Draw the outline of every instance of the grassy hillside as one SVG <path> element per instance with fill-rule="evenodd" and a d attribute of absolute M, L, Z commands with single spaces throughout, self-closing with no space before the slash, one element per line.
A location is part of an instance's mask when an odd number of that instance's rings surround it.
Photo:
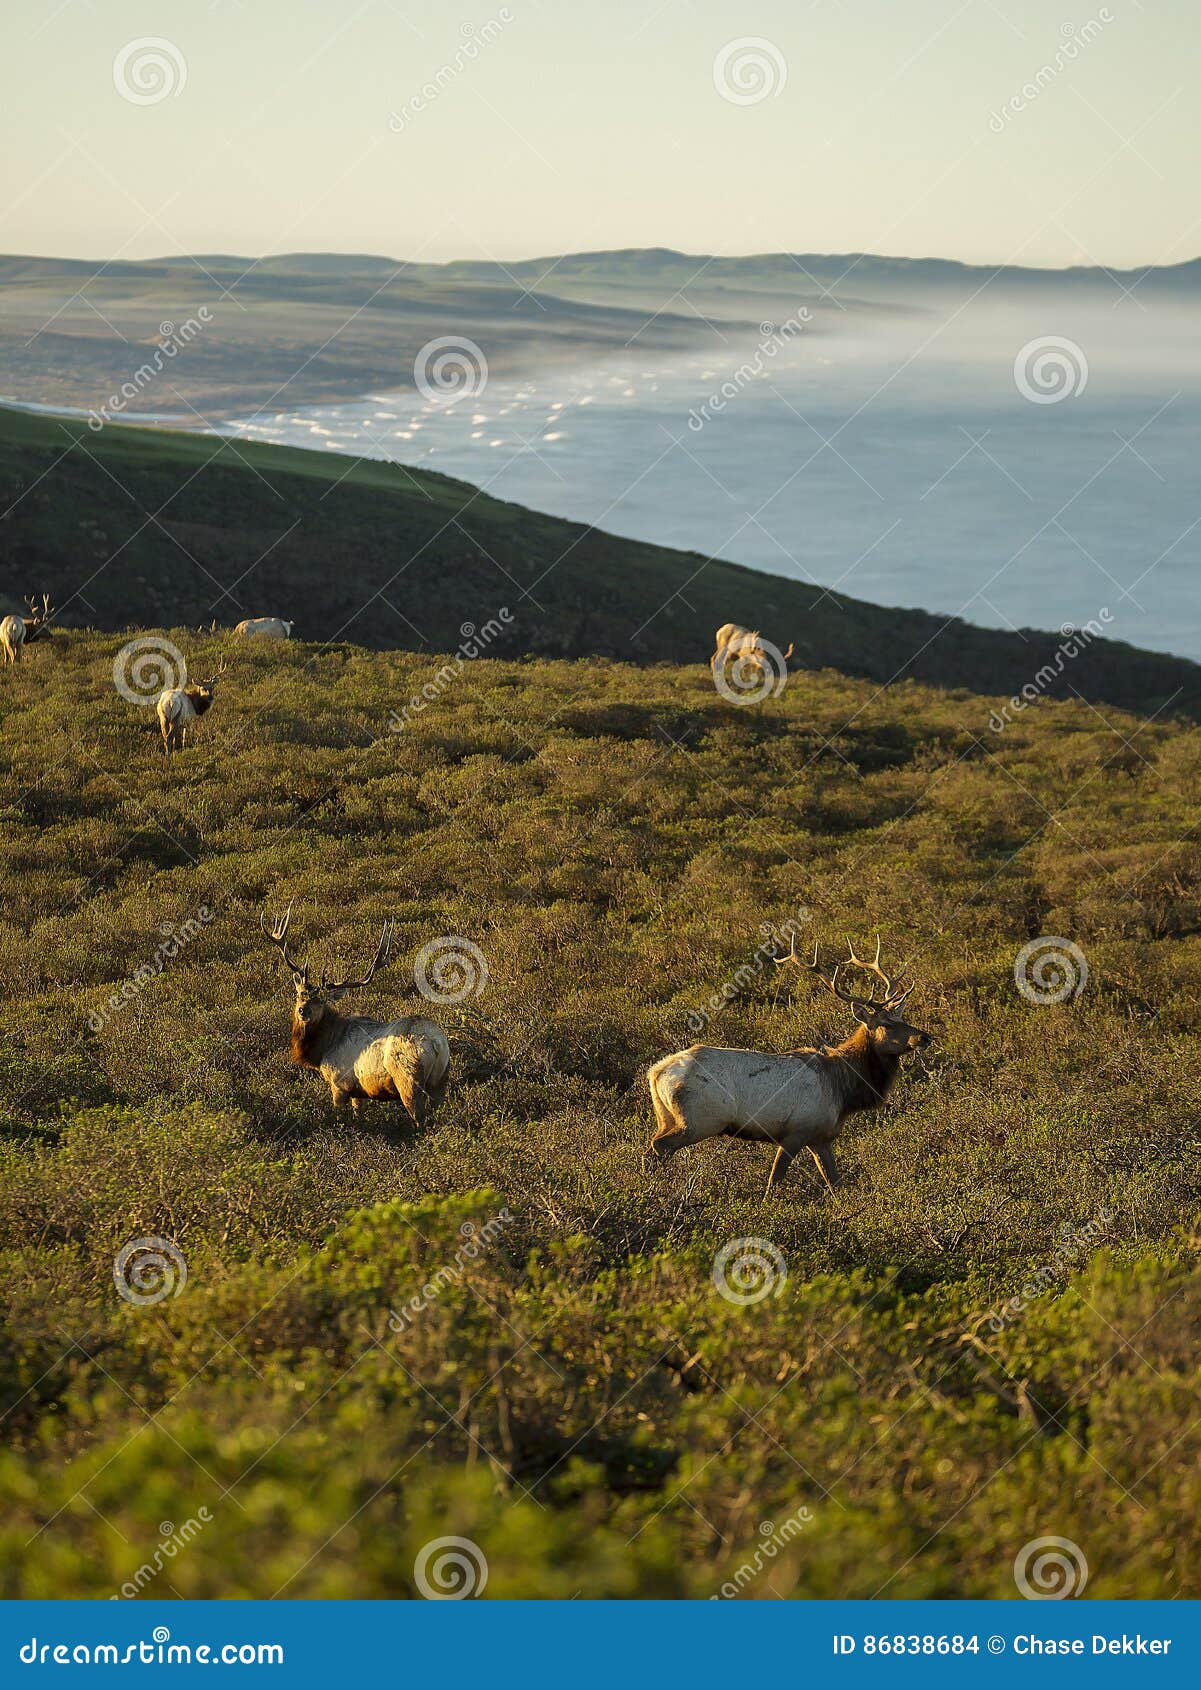
<path fill-rule="evenodd" d="M 782 646 L 794 640 L 799 667 L 831 667 L 885 684 L 896 677 L 1014 694 L 1050 664 L 1039 690 L 1145 712 L 1201 710 L 1201 666 L 1099 639 L 1068 663 L 1056 659 L 1060 635 L 993 631 L 919 611 L 887 609 L 728 563 L 627 540 L 498 501 L 466 483 L 382 462 L 122 426 L 94 433 L 81 424 L 0 410 L 1 595 L 50 589 L 68 621 L 107 628 L 170 623 L 231 625 L 248 613 L 293 616 L 301 637 L 387 648 L 456 649 L 462 624 L 484 625 L 503 605 L 514 617 L 502 652 L 692 662 L 711 651 L 714 629 L 730 619 L 761 628 Z"/>
<path fill-rule="evenodd" d="M 1088 1596 L 1198 1596 L 1201 1561 L 1197 1247 L 1201 952 L 1201 731 L 1045 702 L 993 737 L 987 699 L 808 673 L 762 710 L 724 705 L 702 666 L 475 661 L 399 732 L 390 726 L 438 665 L 427 656 L 302 645 L 238 649 L 191 752 L 167 763 L 147 716 L 111 684 L 118 636 L 70 633 L 0 676 L 5 921 L 0 928 L 0 1410 L 0 1595 L 375 1596 L 416 1594 L 415 1557 L 436 1536 L 468 1537 L 488 1558 L 488 1596 L 710 1596 L 731 1580 L 744 1596 L 1016 1595 L 1013 1559 L 1032 1538 L 1069 1537 L 1088 1558 Z M 910 1009 L 938 1039 L 881 1112 L 849 1124 L 840 1147 L 847 1183 L 833 1198 L 799 1162 L 776 1200 L 764 1201 L 765 1151 L 719 1140 L 646 1173 L 645 1063 L 694 1037 L 781 1050 L 848 1025 L 828 995 L 766 963 L 763 924 L 792 921 L 832 947 L 879 930 L 919 983 Z M 441 1116 L 419 1135 L 382 1105 L 335 1122 L 320 1082 L 287 1063 L 289 988 L 257 920 L 288 902 L 315 964 L 361 966 L 385 915 L 397 917 L 398 961 L 354 1005 L 377 1014 L 424 1007 L 410 974 L 421 947 L 442 936 L 480 947 L 483 991 L 439 1013 L 455 1042 L 455 1081 Z M 1037 935 L 1063 935 L 1088 963 L 1083 992 L 1054 1005 L 1015 990 L 1015 954 Z M 170 1240 L 188 1268 L 181 1295 L 139 1306 L 116 1293 L 114 1253 L 147 1236 Z M 759 1303 L 731 1304 L 713 1284 L 715 1253 L 748 1237 L 779 1251 L 786 1274 Z M 200 671 L 219 649 L 176 631 Z"/>

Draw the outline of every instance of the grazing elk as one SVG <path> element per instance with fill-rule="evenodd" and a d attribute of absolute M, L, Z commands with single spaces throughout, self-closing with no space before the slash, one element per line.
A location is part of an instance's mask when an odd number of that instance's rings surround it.
<path fill-rule="evenodd" d="M 0 619 L 0 646 L 3 650 L 5 663 L 17 664 L 21 659 L 24 647 L 50 634 L 49 624 L 53 614 L 49 595 L 43 594 L 40 607 L 32 596 L 26 598 L 29 615 L 7 615 Z"/>
<path fill-rule="evenodd" d="M 243 637 L 251 637 L 290 638 L 294 622 L 274 617 L 246 618 L 238 623 L 234 630 L 235 635 Z"/>
<path fill-rule="evenodd" d="M 164 690 L 160 695 L 157 704 L 157 715 L 166 755 L 185 748 L 187 733 L 197 718 L 205 714 L 213 704 L 217 683 L 226 668 L 224 659 L 212 679 Z"/>
<path fill-rule="evenodd" d="M 715 638 L 715 650 L 710 662 L 712 670 L 736 660 L 745 666 L 763 669 L 771 666 L 771 658 L 761 641 L 760 631 L 747 629 L 739 625 L 730 623 L 724 625 L 717 630 Z M 795 643 L 791 641 L 787 649 L 779 654 L 785 661 L 792 655 Z"/>
<path fill-rule="evenodd" d="M 788 956 L 776 959 L 809 969 L 836 997 L 848 1004 L 860 1025 L 842 1044 L 776 1054 L 698 1045 L 665 1058 L 650 1067 L 647 1077 L 658 1128 L 648 1147 L 663 1159 L 685 1146 L 719 1134 L 777 1146 L 767 1186 L 768 1193 L 778 1184 L 799 1149 L 809 1149 L 831 1191 L 839 1181 L 832 1146 L 846 1115 L 881 1105 L 896 1081 L 901 1057 L 929 1045 L 932 1035 L 909 1024 L 900 1016 L 911 987 L 899 990 L 880 966 L 880 940 L 872 963 L 858 958 L 848 940 L 849 954 L 828 977 L 820 971 L 817 945 L 811 963 L 797 957 L 795 935 Z M 874 975 L 883 985 L 882 996 L 870 997 L 840 988 L 839 973 L 852 966 Z"/>
<path fill-rule="evenodd" d="M 306 965 L 289 955 L 287 941 L 292 905 L 270 929 L 261 913 L 260 922 L 268 938 L 278 948 L 294 979 L 295 997 L 291 1030 L 291 1052 L 294 1063 L 320 1073 L 329 1086 L 336 1111 L 348 1100 L 356 1114 L 363 1099 L 400 1100 L 418 1129 L 423 1126 L 442 1099 L 449 1074 L 450 1049 L 446 1034 L 437 1023 L 423 1016 L 403 1017 L 386 1023 L 364 1016 L 345 1016 L 332 1007 L 347 991 L 367 987 L 379 969 L 391 961 L 393 927 L 386 921 L 374 958 L 364 978 L 355 980 L 313 982 Z"/>

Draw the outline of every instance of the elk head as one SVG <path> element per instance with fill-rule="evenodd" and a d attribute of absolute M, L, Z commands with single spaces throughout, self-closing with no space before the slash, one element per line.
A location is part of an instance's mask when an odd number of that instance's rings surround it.
<path fill-rule="evenodd" d="M 198 714 L 204 714 L 214 701 L 216 687 L 226 669 L 227 659 L 223 657 L 215 673 L 207 680 L 191 682 L 185 690 Z"/>
<path fill-rule="evenodd" d="M 264 913 L 260 912 L 260 924 L 265 934 L 278 949 L 292 975 L 295 989 L 294 1032 L 298 1038 L 308 1037 L 318 1029 L 333 1005 L 349 991 L 366 987 L 380 968 L 388 965 L 392 956 L 394 924 L 385 920 L 375 955 L 365 975 L 360 979 L 328 980 L 323 970 L 319 979 L 312 978 L 307 963 L 294 958 L 289 952 L 287 940 L 292 911 L 291 902 L 283 916 L 268 928 Z"/>
<path fill-rule="evenodd" d="M 49 624 L 53 616 L 53 612 L 49 595 L 43 593 L 40 606 L 34 596 L 26 596 L 27 613 L 22 618 L 25 625 L 25 640 L 28 644 L 40 638 L 49 637 L 50 631 Z"/>
<path fill-rule="evenodd" d="M 841 1001 L 846 1002 L 881 1055 L 896 1058 L 926 1048 L 932 1041 L 932 1034 L 907 1022 L 902 1014 L 913 985 L 897 988 L 897 976 L 889 977 L 881 966 L 881 940 L 878 935 L 875 957 L 870 962 L 857 956 L 852 943 L 848 938 L 848 957 L 839 962 L 829 976 L 821 972 L 819 958 L 819 942 L 815 942 L 812 962 L 796 956 L 796 939 L 794 933 L 789 956 L 776 960 L 793 963 L 811 972 Z M 882 991 L 876 994 L 863 994 L 845 990 L 840 984 L 841 972 L 852 967 L 872 975 L 881 983 Z"/>

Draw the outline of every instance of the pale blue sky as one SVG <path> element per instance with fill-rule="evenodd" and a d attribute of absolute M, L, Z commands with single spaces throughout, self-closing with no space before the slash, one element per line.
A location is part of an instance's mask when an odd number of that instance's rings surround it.
<path fill-rule="evenodd" d="M 861 250 L 1023 263 L 1127 265 L 1175 261 L 1201 253 L 1196 112 L 1201 26 L 1195 0 L 1054 0 L 507 0 L 337 0 L 6 0 L 1 129 L 0 249 L 108 259 L 186 252 L 371 251 L 407 258 L 518 257 L 589 248 L 664 244 L 692 251 Z M 114 87 L 114 60 L 128 42 L 163 37 L 187 69 L 181 91 L 152 104 L 133 104 Z M 734 104 L 716 90 L 713 63 L 729 42 L 753 36 L 770 43 L 769 73 L 782 88 L 753 104 Z M 500 27 L 472 59 L 463 54 L 465 23 L 481 33 L 491 19 Z M 412 99 L 442 69 L 441 90 L 422 111 Z M 1007 105 L 1048 66 L 1024 110 Z"/>

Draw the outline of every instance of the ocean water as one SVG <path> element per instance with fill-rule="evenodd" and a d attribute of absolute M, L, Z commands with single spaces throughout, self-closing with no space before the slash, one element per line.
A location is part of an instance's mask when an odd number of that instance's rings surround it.
<path fill-rule="evenodd" d="M 1201 554 L 1201 377 L 1196 319 L 1181 309 L 1138 311 L 1128 303 L 1123 311 L 1034 307 L 946 325 L 924 312 L 781 337 L 762 326 L 722 335 L 686 357 L 645 357 L 634 346 L 614 360 L 556 367 L 521 382 L 485 378 L 473 351 L 444 371 L 445 388 L 381 395 L 358 402 L 231 419 L 222 432 L 429 467 L 474 482 L 494 495 L 621 534 L 729 559 L 881 604 L 917 607 L 991 626 L 1053 628 L 1099 623 L 1111 637 L 1201 660 L 1198 576 Z"/>

